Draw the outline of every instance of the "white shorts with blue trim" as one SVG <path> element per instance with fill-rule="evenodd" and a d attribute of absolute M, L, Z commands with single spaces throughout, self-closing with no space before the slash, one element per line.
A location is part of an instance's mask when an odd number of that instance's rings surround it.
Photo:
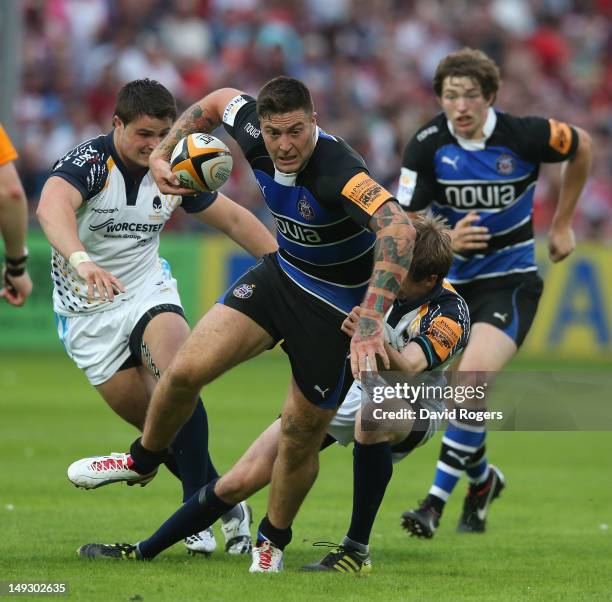
<path fill-rule="evenodd" d="M 110 379 L 130 356 L 129 340 L 131 332 L 141 317 L 154 306 L 165 304 L 170 304 L 182 307 L 177 288 L 177 283 L 171 274 L 167 262 L 163 261 L 160 270 L 154 273 L 136 295 L 124 301 L 119 301 L 117 305 L 108 310 L 79 316 L 64 316 L 56 314 L 58 334 L 69 356 L 84 373 L 92 385 L 99 385 Z"/>

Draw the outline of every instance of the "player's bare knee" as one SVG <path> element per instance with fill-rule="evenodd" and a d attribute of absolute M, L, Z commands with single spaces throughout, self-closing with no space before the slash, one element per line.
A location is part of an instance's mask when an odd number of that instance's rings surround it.
<path fill-rule="evenodd" d="M 389 442 L 391 439 L 391 433 L 380 432 L 376 431 L 361 431 L 360 429 L 356 429 L 355 434 L 355 440 L 361 444 L 366 445 L 371 445 L 383 442 Z"/>
<path fill-rule="evenodd" d="M 325 426 L 321 421 L 291 413 L 289 414 L 284 414 L 281 419 L 281 427 L 280 434 L 281 444 L 287 447 L 306 449 L 318 449 L 325 432 Z"/>
<path fill-rule="evenodd" d="M 196 395 L 204 384 L 197 370 L 196 366 L 192 365 L 192 362 L 184 361 L 179 355 L 172 363 L 167 370 L 165 374 L 167 381 L 172 388 L 190 392 Z"/>
<path fill-rule="evenodd" d="M 237 503 L 249 495 L 248 493 L 243 495 L 243 491 L 247 490 L 245 474 L 229 473 L 222 477 L 217 483 L 214 490 L 216 495 L 225 502 L 229 504 L 233 503 Z"/>
<path fill-rule="evenodd" d="M 361 411 L 359 411 L 355 423 L 354 437 L 357 442 L 363 445 L 373 445 L 378 443 L 387 442 L 393 444 L 396 438 L 396 433 L 385 431 L 380 429 L 364 428 L 361 419 Z M 365 424 L 373 424 L 369 422 Z"/>

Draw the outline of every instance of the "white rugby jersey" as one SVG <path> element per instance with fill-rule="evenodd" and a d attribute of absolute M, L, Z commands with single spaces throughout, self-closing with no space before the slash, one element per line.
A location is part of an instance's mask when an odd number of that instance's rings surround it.
<path fill-rule="evenodd" d="M 116 296 L 113 305 L 108 301 L 87 298 L 87 285 L 58 251 L 52 250 L 52 269 L 54 312 L 67 316 L 103 311 L 110 308 L 119 301 L 130 299 L 146 281 L 157 273 L 161 265 L 158 253 L 160 232 L 176 208 L 180 206 L 189 213 L 196 213 L 209 207 L 217 197 L 216 193 L 204 193 L 187 197 L 161 194 L 149 170 L 138 175 L 129 172 L 122 162 L 115 148 L 112 131 L 81 144 L 62 157 L 55 165 L 51 175 L 63 178 L 82 193 L 83 203 L 76 213 L 78 235 L 92 261 L 119 279 L 124 286 L 126 292 Z"/>

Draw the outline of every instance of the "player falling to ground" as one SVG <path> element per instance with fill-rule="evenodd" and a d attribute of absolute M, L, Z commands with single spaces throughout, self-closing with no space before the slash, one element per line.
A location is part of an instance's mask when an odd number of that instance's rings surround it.
<path fill-rule="evenodd" d="M 276 242 L 264 226 L 251 213 L 220 193 L 207 193 L 185 196 L 161 193 L 148 169 L 148 157 L 169 130 L 176 116 L 175 98 L 160 83 L 148 79 L 129 82 L 118 92 L 112 131 L 82 143 L 58 161 L 43 189 L 37 214 L 52 249 L 53 302 L 60 337 L 67 352 L 113 410 L 127 422 L 142 430 L 151 396 L 159 378 L 190 333 L 170 266 L 158 254 L 160 232 L 178 206 L 203 223 L 216 227 L 257 257 L 276 249 Z M 185 501 L 217 475 L 208 453 L 208 419 L 201 400 L 196 401 L 185 424 L 173 439 L 164 464 L 181 480 Z M 122 454 L 73 464 L 68 475 L 76 485 L 92 488 L 117 480 L 145 483 L 154 476 L 132 472 L 129 455 Z M 224 519 L 230 539 L 241 537 L 232 553 L 250 548 L 249 521 L 244 505 L 228 509 Z M 211 552 L 215 545 L 211 533 L 195 534 L 186 543 L 191 551 Z"/>
<path fill-rule="evenodd" d="M 451 239 L 440 219 L 420 216 L 413 222 L 416 232 L 413 262 L 402 284 L 397 298 L 384 316 L 385 345 L 393 369 L 416 373 L 440 368 L 463 347 L 469 333 L 469 316 L 466 304 L 444 278 L 452 262 Z M 355 441 L 353 466 L 354 474 L 353 511 L 349 530 L 344 542 L 321 561 L 303 568 L 311 571 L 368 572 L 371 568 L 368 545 L 369 537 L 376 515 L 392 473 L 392 464 L 406 457 L 412 450 L 426 442 L 437 430 L 440 420 L 420 418 L 415 422 L 407 419 L 395 422 L 393 432 L 363 432 L 360 427 L 362 397 L 360 381 L 354 381 L 328 428 L 323 448 L 336 441 L 345 446 Z M 277 457 L 281 423 L 277 419 L 252 445 L 228 473 L 202 490 L 197 505 L 181 509 L 160 527 L 151 537 L 136 544 L 86 544 L 79 549 L 82 556 L 92 557 L 151 559 L 182 538 L 195 527 L 202 530 L 214 522 L 226 506 L 250 496 L 269 484 L 272 476 L 272 467 Z M 444 403 L 437 400 L 422 400 L 422 406 L 402 400 L 399 407 L 412 407 L 417 413 L 420 407 L 438 411 L 444 410 Z M 360 307 L 355 307 L 343 322 L 342 330 L 351 337 L 357 328 Z M 260 560 L 271 565 L 274 561 L 272 552 L 260 553 Z M 437 383 L 442 375 L 436 374 L 432 380 Z"/>
<path fill-rule="evenodd" d="M 441 413 L 445 410 L 444 400 L 423 398 L 414 403 L 401 399 L 383 403 L 362 405 L 362 382 L 355 380 L 346 399 L 336 415 L 328 433 L 345 445 L 354 439 L 353 462 L 353 504 L 350 525 L 341 545 L 336 545 L 321 561 L 302 567 L 306 571 L 333 571 L 351 573 L 370 570 L 369 537 L 377 514 L 393 472 L 393 464 L 427 441 L 438 429 L 442 419 L 431 419 L 428 412 L 421 416 L 420 409 Z M 391 369 L 408 373 L 410 380 L 435 386 L 443 386 L 447 383 L 442 373 L 429 371 L 443 369 L 453 356 L 462 350 L 469 336 L 470 325 L 467 304 L 445 279 L 453 259 L 450 238 L 440 218 L 420 216 L 413 220 L 417 235 L 411 268 L 403 283 L 398 297 L 385 317 L 386 346 L 391 363 Z M 380 420 L 372 412 L 374 406 L 381 411 L 396 411 L 409 408 L 415 413 L 415 418 Z M 355 308 L 343 325 L 343 330 L 352 337 L 359 308 Z M 367 388 L 374 386 L 387 385 L 383 379 L 375 379 Z M 426 378 L 414 380 L 416 374 L 427 372 Z"/>
<path fill-rule="evenodd" d="M 453 248 L 455 256 L 449 279 L 469 305 L 472 323 L 471 335 L 458 367 L 460 371 L 494 373 L 502 369 L 517 351 L 531 326 L 542 290 L 542 283 L 535 263 L 532 219 L 534 191 L 541 163 L 562 162 L 560 197 L 548 236 L 549 256 L 553 262 L 561 261 L 574 250 L 575 242 L 571 221 L 575 207 L 588 175 L 591 162 L 591 143 L 588 134 L 581 129 L 552 119 L 513 116 L 493 108 L 500 81 L 498 66 L 483 52 L 466 48 L 445 57 L 437 67 L 433 87 L 443 112 L 421 128 L 405 148 L 398 198 L 411 213 L 430 207 L 434 214 L 444 216 L 452 227 Z M 430 538 L 434 533 L 445 505 L 461 474 L 466 471 L 470 484 L 457 530 L 467 532 L 484 532 L 488 507 L 504 486 L 504 478 L 498 469 L 488 464 L 485 448 L 485 425 L 451 421 L 445 433 L 432 487 L 420 507 L 403 514 L 404 526 L 414 535 Z"/>
<path fill-rule="evenodd" d="M 26 268 L 28 253 L 26 245 L 28 218 L 28 206 L 23 188 L 13 162 L 17 159 L 18 155 L 2 125 L 0 123 L 0 233 L 4 241 L 5 255 L 2 270 L 2 280 L 0 284 L 0 298 L 4 298 L 11 306 L 22 306 L 32 292 L 32 283 Z"/>
<path fill-rule="evenodd" d="M 291 525 L 318 472 L 318 453 L 327 427 L 352 381 L 351 375 L 377 364 L 377 354 L 386 368 L 389 364 L 383 341 L 383 316 L 392 304 L 410 264 L 415 233 L 408 218 L 392 195 L 370 178 L 362 158 L 342 140 L 323 131 L 318 126 L 309 90 L 299 80 L 279 76 L 266 84 L 255 99 L 235 89 L 225 88 L 213 92 L 187 110 L 151 157 L 150 166 L 162 191 L 181 193 L 176 176 L 169 170 L 168 158 L 177 140 L 188 133 L 213 130 L 222 123 L 243 151 L 276 222 L 279 252 L 268 256 L 237 280 L 218 304 L 203 317 L 162 378 L 155 391 L 142 438 L 130 447 L 135 469 L 146 475 L 165 458 L 165 449 L 192 411 L 200 388 L 230 368 L 282 342 L 291 364 L 292 375 L 282 412 L 278 454 L 273 466 L 267 514 L 259 524 L 257 545 L 253 550 L 252 572 L 277 572 L 282 569 L 284 548 L 291 541 Z M 210 487 L 193 496 L 179 512 L 188 524 L 208 520 L 205 505 Z M 348 312 L 362 303 L 358 331 L 351 339 L 339 329 Z M 172 536 L 163 534 L 154 541 L 140 546 L 141 557 L 149 558 L 172 543 Z M 214 499 L 215 511 L 233 507 L 219 499 Z M 351 366 L 346 362 L 351 349 Z"/>

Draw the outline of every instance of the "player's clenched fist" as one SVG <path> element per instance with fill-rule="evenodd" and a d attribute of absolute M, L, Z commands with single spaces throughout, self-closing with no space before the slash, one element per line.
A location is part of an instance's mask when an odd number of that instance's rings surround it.
<path fill-rule="evenodd" d="M 572 227 L 567 227 L 565 228 L 551 228 L 551 229 L 548 235 L 548 248 L 551 261 L 558 262 L 564 259 L 574 251 L 576 245 L 575 236 Z"/>

